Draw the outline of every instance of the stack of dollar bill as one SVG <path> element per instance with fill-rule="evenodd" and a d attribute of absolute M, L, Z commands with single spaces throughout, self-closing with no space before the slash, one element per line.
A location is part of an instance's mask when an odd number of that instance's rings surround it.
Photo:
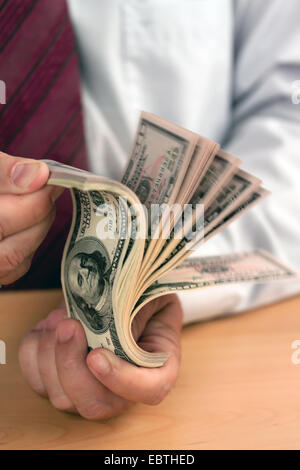
<path fill-rule="evenodd" d="M 130 157 L 121 183 L 110 179 L 47 160 L 51 174 L 49 184 L 70 188 L 74 205 L 73 218 L 62 261 L 62 284 L 69 316 L 79 320 L 83 325 L 90 348 L 103 347 L 137 365 L 149 367 L 161 366 L 167 360 L 167 355 L 147 352 L 138 347 L 132 336 L 132 322 L 142 306 L 158 296 L 175 291 L 197 289 L 220 284 L 246 281 L 263 282 L 294 278 L 297 274 L 267 253 L 260 250 L 254 252 L 235 254 L 218 257 L 190 257 L 197 248 L 268 195 L 268 191 L 262 187 L 259 179 L 239 168 L 240 160 L 220 149 L 219 144 L 149 113 L 142 112 Z"/>

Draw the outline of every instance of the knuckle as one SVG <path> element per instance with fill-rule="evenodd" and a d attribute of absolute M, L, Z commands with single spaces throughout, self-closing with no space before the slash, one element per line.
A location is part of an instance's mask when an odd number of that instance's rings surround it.
<path fill-rule="evenodd" d="M 43 331 L 41 335 L 41 338 L 39 346 L 40 363 L 40 367 L 46 370 L 47 371 L 49 366 L 48 365 L 48 358 L 53 349 L 55 341 L 55 336 L 53 331 Z"/>
<path fill-rule="evenodd" d="M 23 263 L 22 264 L 22 268 L 19 274 L 19 278 L 21 276 L 24 276 L 29 270 L 31 266 L 31 259 L 25 259 Z"/>
<path fill-rule="evenodd" d="M 167 395 L 171 389 L 171 384 L 167 383 L 160 385 L 157 390 L 153 391 L 153 392 L 148 398 L 146 402 L 146 404 L 153 406 L 160 404 Z"/>
<path fill-rule="evenodd" d="M 60 353 L 58 358 L 59 364 L 59 366 L 63 374 L 64 373 L 72 371 L 76 371 L 78 368 L 78 358 L 75 356 L 73 356 L 69 353 L 65 354 L 67 355 L 62 356 Z"/>
<path fill-rule="evenodd" d="M 8 273 L 17 269 L 25 260 L 25 255 L 23 249 L 20 247 L 15 247 L 11 249 L 10 250 L 10 251 L 2 254 L 2 258 L 1 262 L 2 268 L 4 272 Z"/>
<path fill-rule="evenodd" d="M 78 407 L 78 411 L 80 415 L 84 418 L 88 420 L 95 420 L 104 419 L 110 417 L 110 415 L 103 405 L 96 401 L 89 401 Z"/>
<path fill-rule="evenodd" d="M 157 405 L 162 402 L 165 398 L 170 392 L 175 384 L 178 376 L 178 372 L 175 368 L 173 371 L 168 374 L 168 379 L 161 382 L 157 388 L 153 390 L 151 394 L 148 397 L 146 402 L 144 402 L 148 405 Z"/>
<path fill-rule="evenodd" d="M 160 404 L 163 399 L 163 396 L 157 393 L 152 395 L 145 401 L 145 404 L 152 406 L 156 406 L 156 405 Z"/>
<path fill-rule="evenodd" d="M 31 257 L 30 259 L 25 259 L 24 263 L 23 264 L 23 275 L 27 273 L 29 270 L 31 266 L 32 261 Z"/>
<path fill-rule="evenodd" d="M 24 276 L 29 270 L 31 265 L 31 260 L 24 260 L 24 261 L 18 268 L 14 270 L 10 270 L 9 272 L 5 273 L 0 276 L 0 283 L 4 285 L 8 285 L 15 282 L 16 281 L 20 278 Z"/>
<path fill-rule="evenodd" d="M 14 276 L 10 277 L 6 276 L 7 277 L 0 277 L 0 284 L 4 285 L 8 285 L 14 283 L 16 279 L 15 280 Z"/>

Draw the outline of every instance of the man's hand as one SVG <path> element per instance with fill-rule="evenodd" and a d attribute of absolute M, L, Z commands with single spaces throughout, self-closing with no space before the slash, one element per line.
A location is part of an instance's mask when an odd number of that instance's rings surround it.
<path fill-rule="evenodd" d="M 182 324 L 182 310 L 177 296 L 173 294 L 158 298 L 146 305 L 138 315 L 133 325 L 133 334 L 139 345 L 144 349 L 151 352 L 166 352 L 171 354 L 163 367 L 153 369 L 143 368 L 132 365 L 116 356 L 108 350 L 96 349 L 87 354 L 87 344 L 84 330 L 78 321 L 66 318 L 66 311 L 62 309 L 56 310 L 32 329 L 23 340 L 19 350 L 19 359 L 22 371 L 29 385 L 40 395 L 48 397 L 54 407 L 60 410 L 77 413 L 87 419 L 103 419 L 118 415 L 135 402 L 153 405 L 160 403 L 174 385 L 178 375 L 180 359 L 180 335 Z"/>
<path fill-rule="evenodd" d="M 0 284 L 9 284 L 21 277 L 29 270 L 34 253 L 45 237 L 55 217 L 55 201 L 62 192 L 62 188 L 50 186 L 44 188 L 49 176 L 47 164 L 26 158 L 12 157 L 0 151 Z"/>

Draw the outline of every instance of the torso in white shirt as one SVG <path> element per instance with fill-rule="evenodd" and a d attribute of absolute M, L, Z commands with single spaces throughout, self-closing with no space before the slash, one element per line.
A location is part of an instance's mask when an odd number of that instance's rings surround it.
<path fill-rule="evenodd" d="M 295 200 L 295 193 L 299 188 L 293 169 L 294 161 L 300 153 L 299 140 L 294 129 L 298 119 L 297 110 L 282 104 L 281 95 L 290 82 L 290 62 L 300 72 L 297 36 L 298 27 L 297 16 L 294 12 L 299 6 L 296 0 L 289 0 L 292 4 L 282 10 L 283 3 L 277 0 L 161 0 L 68 0 L 79 53 L 87 141 L 91 168 L 96 173 L 119 179 L 125 166 L 141 109 L 152 112 L 221 143 L 226 135 L 229 149 L 245 160 L 244 167 L 263 178 L 265 183 L 275 194 L 274 200 L 264 202 L 264 207 L 256 209 L 205 245 L 200 254 L 212 254 L 264 247 L 289 262 L 294 262 L 299 231 L 292 227 L 290 231 L 292 216 L 288 209 Z M 280 286 L 266 285 L 253 287 L 244 285 L 214 288 L 212 293 L 206 291 L 181 295 L 187 321 L 238 311 L 283 297 L 300 290 L 299 283 L 294 287 L 286 284 Z M 280 220 L 277 211 L 279 194 L 284 194 Z M 289 174 L 289 181 L 278 178 L 280 165 L 285 165 L 282 175 Z M 271 27 L 279 14 L 282 20 L 278 29 Z M 236 103 L 234 117 L 232 103 L 235 99 Z M 282 148 L 287 157 L 282 161 Z M 282 80 L 286 69 L 286 84 Z M 243 49 L 243 55 L 239 54 L 239 48 Z M 239 63 L 233 63 L 238 55 Z M 300 269 L 300 247 L 298 263 Z M 269 112 L 268 102 L 272 107 Z"/>
<path fill-rule="evenodd" d="M 82 73 L 83 96 L 86 115 L 88 144 L 92 169 L 99 173 L 117 178 L 125 165 L 140 110 L 147 110 L 217 141 L 222 140 L 230 116 L 233 18 L 231 1 L 217 0 L 211 2 L 201 0 L 69 0 L 70 9 L 77 40 Z"/>

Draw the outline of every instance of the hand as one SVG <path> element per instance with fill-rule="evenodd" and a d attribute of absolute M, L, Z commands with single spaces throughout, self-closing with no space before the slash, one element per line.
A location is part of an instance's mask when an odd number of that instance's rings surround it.
<path fill-rule="evenodd" d="M 45 237 L 55 217 L 55 201 L 64 189 L 51 186 L 43 187 L 47 182 L 49 175 L 48 167 L 45 163 L 30 159 L 10 156 L 0 151 L 0 284 L 9 284 L 21 277 L 29 270 L 34 253 Z"/>
<path fill-rule="evenodd" d="M 62 309 L 56 310 L 32 329 L 23 340 L 19 350 L 19 360 L 24 377 L 32 388 L 39 394 L 48 398 L 54 407 L 60 410 L 77 413 L 87 419 L 103 419 L 118 415 L 135 402 L 153 405 L 160 403 L 174 385 L 178 375 L 180 359 L 180 335 L 182 323 L 182 310 L 177 296 L 173 294 L 158 298 L 146 305 L 138 315 L 133 325 L 133 334 L 139 345 L 144 349 L 151 352 L 168 352 L 170 356 L 164 366 L 154 369 L 137 367 L 117 357 L 110 351 L 98 348 L 87 354 L 87 344 L 84 331 L 80 323 L 73 319 L 66 319 L 66 311 Z"/>

